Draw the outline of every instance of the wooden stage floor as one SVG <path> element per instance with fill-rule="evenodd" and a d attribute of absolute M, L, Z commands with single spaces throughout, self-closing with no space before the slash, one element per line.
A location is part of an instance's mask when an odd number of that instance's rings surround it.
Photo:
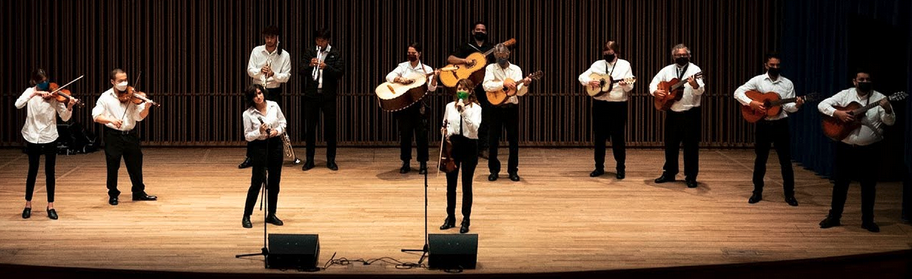
<path fill-rule="evenodd" d="M 788 206 L 783 200 L 777 157 L 771 153 L 764 200 L 752 205 L 746 202 L 751 193 L 752 150 L 701 149 L 699 188 L 687 189 L 683 182 L 655 184 L 651 181 L 661 173 L 662 149 L 629 149 L 626 180 L 614 179 L 613 162 L 609 149 L 607 175 L 591 179 L 592 149 L 521 148 L 520 165 L 521 182 L 512 182 L 503 175 L 496 183 L 487 181 L 487 160 L 481 159 L 475 175 L 472 232 L 479 235 L 478 268 L 464 273 L 514 273 L 607 270 L 761 262 L 815 258 L 903 250 L 912 248 L 912 227 L 900 221 L 901 185 L 897 182 L 878 184 L 875 216 L 882 232 L 870 233 L 860 227 L 860 191 L 857 183 L 851 186 L 842 228 L 820 229 L 817 224 L 828 212 L 832 188 L 830 182 L 796 165 L 797 207 Z M 264 269 L 262 258 L 235 259 L 234 254 L 259 252 L 262 245 L 262 211 L 253 214 L 254 229 L 243 229 L 240 222 L 251 170 L 236 167 L 245 154 L 243 148 L 144 148 L 147 192 L 160 197 L 158 202 L 130 202 L 130 183 L 124 166 L 120 173 L 121 205 L 107 205 L 104 152 L 58 157 L 56 207 L 61 219 L 54 221 L 47 219 L 43 169 L 38 178 L 31 219 L 20 218 L 28 158 L 18 149 L 0 149 L 0 254 L 0 264 L 168 271 L 248 273 L 279 273 L 283 271 Z M 418 254 L 402 253 L 400 248 L 420 248 L 423 243 L 423 177 L 415 171 L 401 175 L 397 148 L 341 148 L 337 160 L 341 169 L 335 173 L 325 168 L 324 149 L 318 149 L 316 168 L 305 173 L 287 161 L 283 173 L 278 214 L 286 226 L 269 226 L 270 233 L 319 234 L 321 243 L 320 264 L 331 258 L 364 259 L 388 257 L 408 262 L 418 261 Z M 436 233 L 445 216 L 445 176 L 429 175 L 429 233 Z M 332 266 L 320 274 L 424 274 L 441 272 L 423 269 L 399 270 L 392 264 L 379 263 L 371 265 Z M 444 233 L 459 233 L 457 228 Z"/>

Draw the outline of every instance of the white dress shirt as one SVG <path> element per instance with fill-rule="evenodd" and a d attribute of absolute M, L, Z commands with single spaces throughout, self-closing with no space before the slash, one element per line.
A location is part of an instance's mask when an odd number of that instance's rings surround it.
<path fill-rule="evenodd" d="M 40 144 L 52 142 L 58 138 L 57 124 L 55 112 L 60 115 L 62 121 L 68 121 L 72 115 L 72 110 L 68 109 L 66 103 L 62 103 L 53 98 L 46 100 L 39 96 L 31 97 L 35 91 L 35 87 L 30 87 L 25 90 L 15 103 L 16 108 L 20 109 L 27 106 L 27 117 L 24 125 L 21 131 L 23 137 L 27 142 L 35 144 Z"/>
<path fill-rule="evenodd" d="M 758 91 L 762 93 L 775 92 L 782 99 L 795 98 L 796 96 L 793 83 L 788 79 L 780 75 L 775 81 L 767 74 L 763 74 L 754 77 L 738 88 L 734 93 L 734 98 L 744 106 L 748 106 L 752 100 L 746 95 L 746 91 Z M 793 102 L 781 105 L 782 109 L 778 115 L 765 117 L 766 120 L 778 120 L 788 117 L 787 113 L 795 113 L 798 109 L 797 104 Z"/>
<path fill-rule="evenodd" d="M 249 142 L 257 140 L 266 140 L 269 134 L 260 133 L 260 128 L 261 124 L 259 119 L 262 118 L 264 124 L 269 128 L 277 132 L 277 136 L 281 136 L 285 131 L 287 123 L 286 119 L 284 115 L 276 102 L 272 101 L 266 100 L 267 107 L 265 113 L 261 113 L 255 106 L 249 108 L 242 113 L 245 139 Z"/>
<path fill-rule="evenodd" d="M 324 69 L 321 69 L 318 63 L 314 68 L 312 75 L 314 79 L 318 82 L 318 88 L 322 88 L 323 78 L 323 73 Z M 326 57 L 328 56 L 331 49 L 331 45 L 327 45 L 327 47 L 321 51 L 319 47 L 315 46 L 316 53 L 317 53 L 316 57 L 320 61 L 325 61 Z"/>
<path fill-rule="evenodd" d="M 481 119 L 482 109 L 480 104 L 472 103 L 466 105 L 461 113 L 457 110 L 455 102 L 451 102 L 446 105 L 444 117 L 444 123 L 446 127 L 447 137 L 454 135 L 462 135 L 470 139 L 478 139 L 478 129 L 481 124 Z"/>
<path fill-rule="evenodd" d="M 632 69 L 630 64 L 627 60 L 619 59 L 619 58 L 613 63 L 607 63 L 604 59 L 595 61 L 588 70 L 581 74 L 578 78 L 580 83 L 588 88 L 589 84 L 592 80 L 589 76 L 593 73 L 603 75 L 609 73 L 612 80 L 633 77 Z M 600 96 L 593 97 L 594 99 L 603 101 L 616 102 L 623 102 L 628 100 L 628 95 L 627 93 L 633 90 L 634 86 L 633 84 L 628 84 L 623 86 L 617 85 L 612 88 L 612 90 Z"/>
<path fill-rule="evenodd" d="M 141 114 L 148 104 L 144 103 L 137 105 L 130 101 L 123 103 L 119 101 L 115 92 L 114 87 L 102 93 L 98 99 L 95 106 L 92 111 L 93 120 L 103 115 L 110 119 L 122 120 L 122 124 L 119 129 L 111 123 L 104 124 L 105 126 L 115 130 L 126 131 L 131 131 L 136 126 L 136 122 L 141 121 L 145 118 Z"/>
<path fill-rule="evenodd" d="M 895 112 L 887 114 L 883 108 L 878 105 L 868 110 L 862 118 L 855 116 L 856 121 L 860 120 L 862 124 L 860 128 L 855 130 L 841 141 L 846 144 L 864 146 L 875 143 L 883 139 L 883 124 L 891 126 L 895 123 Z M 871 102 L 878 102 L 887 96 L 875 91 L 861 98 L 854 87 L 839 92 L 832 96 L 822 101 L 818 105 L 818 110 L 822 113 L 828 116 L 833 116 L 836 110 L 833 106 L 839 106 L 844 107 L 854 102 L 862 106 L 868 105 Z"/>
<path fill-rule="evenodd" d="M 282 50 L 280 55 L 278 45 L 272 53 L 267 52 L 265 45 L 261 45 L 254 48 L 251 52 L 247 67 L 247 73 L 252 79 L 251 83 L 258 84 L 262 84 L 266 74 L 262 73 L 261 69 L 268 63 L 274 72 L 273 76 L 266 79 L 265 88 L 277 88 L 281 86 L 281 83 L 286 83 L 290 79 L 291 73 L 291 58 L 288 50 Z"/>
<path fill-rule="evenodd" d="M 485 92 L 492 91 L 503 90 L 503 82 L 508 78 L 514 79 L 512 80 L 516 82 L 516 95 L 511 96 L 502 103 L 506 104 L 519 104 L 519 100 L 518 96 L 526 95 L 527 89 L 523 83 L 522 84 L 523 76 L 522 69 L 512 63 L 505 69 L 500 67 L 500 64 L 492 63 L 485 67 L 484 79 L 482 82 Z"/>
<path fill-rule="evenodd" d="M 671 107 L 671 111 L 680 112 L 686 111 L 694 107 L 699 107 L 701 103 L 701 96 L 705 89 L 705 85 L 702 79 L 694 79 L 699 86 L 699 89 L 695 89 L 687 82 L 685 82 L 684 89 L 681 100 L 674 102 Z M 701 70 L 697 65 L 690 63 L 686 71 L 683 75 L 679 75 L 680 71 L 683 67 L 679 67 L 675 64 L 667 66 L 658 72 L 651 82 L 649 89 L 650 94 L 654 96 L 659 83 L 673 79 L 681 76 L 681 80 L 685 80 L 695 74 L 701 72 Z"/>
<path fill-rule="evenodd" d="M 427 87 L 427 91 L 433 92 L 437 89 L 437 85 L 435 84 L 432 85 L 432 79 L 436 77 L 432 75 L 435 73 L 433 68 L 427 65 L 420 64 L 412 68 L 411 62 L 407 61 L 401 63 L 392 71 L 386 76 L 386 80 L 391 83 L 393 83 L 396 77 L 406 78 L 408 75 L 417 74 L 422 74 L 420 75 L 430 74 L 426 82 Z"/>

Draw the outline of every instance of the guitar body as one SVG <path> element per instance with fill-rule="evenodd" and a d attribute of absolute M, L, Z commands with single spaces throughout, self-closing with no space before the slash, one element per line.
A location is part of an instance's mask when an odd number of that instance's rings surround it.
<path fill-rule="evenodd" d="M 601 86 L 594 88 L 590 86 L 586 86 L 586 89 L 589 96 L 593 97 L 597 97 L 605 94 L 608 90 L 612 81 L 612 77 L 607 74 L 603 74 L 593 73 L 588 77 L 594 81 L 600 81 Z"/>
<path fill-rule="evenodd" d="M 833 140 L 840 141 L 844 139 L 856 129 L 860 128 L 861 122 L 857 120 L 850 122 L 843 122 L 836 117 L 823 115 L 822 127 L 825 135 Z M 848 105 L 844 107 L 836 106 L 834 108 L 840 111 L 854 111 L 862 106 L 854 101 Z"/>
<path fill-rule="evenodd" d="M 427 91 L 425 85 L 427 81 L 426 76 L 414 73 L 403 77 L 415 81 L 410 84 L 405 84 L 386 82 L 376 87 L 375 92 L 378 98 L 379 105 L 383 110 L 390 111 L 398 111 L 406 108 L 416 103 L 426 95 Z"/>
<path fill-rule="evenodd" d="M 672 89 L 674 85 L 680 82 L 680 79 L 674 78 L 668 81 L 660 82 L 657 87 L 660 90 L 665 90 L 669 92 L 664 98 L 654 98 L 654 106 L 657 110 L 664 111 L 668 110 L 675 102 L 681 99 L 683 95 L 684 87 L 682 86 L 676 89 Z"/>
<path fill-rule="evenodd" d="M 780 114 L 782 109 L 780 105 L 772 105 L 781 99 L 777 93 L 773 92 L 762 93 L 758 91 L 748 91 L 744 93 L 752 100 L 760 102 L 767 108 L 766 112 L 754 110 L 748 105 L 741 108 L 742 115 L 749 123 L 754 123 L 768 116 L 775 116 Z"/>
<path fill-rule="evenodd" d="M 507 98 L 516 94 L 516 89 L 510 89 L 505 87 L 499 90 L 485 92 L 489 102 L 493 105 L 500 105 L 504 103 Z M 507 78 L 505 82 L 509 81 L 513 82 L 513 79 Z"/>

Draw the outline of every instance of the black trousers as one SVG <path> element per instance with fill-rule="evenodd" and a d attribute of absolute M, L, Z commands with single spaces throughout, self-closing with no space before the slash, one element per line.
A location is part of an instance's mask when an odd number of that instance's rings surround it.
<path fill-rule="evenodd" d="M 489 128 L 493 110 L 492 109 L 494 106 L 488 101 L 486 93 L 483 88 L 484 87 L 480 84 L 475 87 L 474 93 L 478 101 L 482 108 L 482 121 L 479 127 L 477 132 L 478 138 L 478 152 L 486 150 L 489 148 Z"/>
<path fill-rule="evenodd" d="M 684 172 L 687 179 L 696 180 L 699 170 L 699 145 L 701 130 L 701 111 L 700 107 L 694 107 L 689 110 L 682 112 L 667 111 L 665 126 L 665 163 L 663 168 L 665 173 L 671 175 L 676 175 L 679 171 L 678 162 L 679 146 L 683 141 L 684 153 Z"/>
<path fill-rule="evenodd" d="M 903 187 L 902 210 L 902 216 L 907 220 L 912 221 L 912 170 L 908 170 L 903 181 Z"/>
<path fill-rule="evenodd" d="M 455 217 L 455 211 L 457 180 L 461 170 L 462 175 L 462 190 L 463 194 L 461 211 L 464 219 L 468 219 L 471 214 L 473 199 L 472 187 L 474 172 L 478 162 L 478 140 L 465 138 L 460 136 L 452 136 L 453 146 L 452 154 L 458 169 L 454 171 L 446 174 L 447 182 L 447 206 L 446 210 L 448 218 Z"/>
<path fill-rule="evenodd" d="M 595 139 L 594 160 L 596 169 L 604 170 L 606 147 L 606 141 L 610 139 L 612 143 L 612 149 L 614 158 L 616 162 L 616 168 L 619 172 L 625 170 L 626 152 L 625 133 L 625 129 L 628 113 L 628 109 L 627 102 L 611 102 L 594 100 L 592 106 L 592 128 Z"/>
<path fill-rule="evenodd" d="M 787 118 L 772 121 L 762 120 L 757 122 L 756 127 L 755 159 L 753 176 L 754 194 L 762 194 L 764 185 L 764 178 L 766 171 L 766 165 L 769 155 L 770 145 L 774 144 L 778 157 L 783 179 L 783 191 L 785 196 L 794 196 L 794 174 L 791 162 L 789 124 Z"/>
<path fill-rule="evenodd" d="M 280 86 L 276 88 L 267 88 L 267 92 L 265 92 L 264 96 L 266 100 L 268 100 L 276 102 L 284 113 L 286 111 L 284 107 L 282 107 L 282 90 Z M 249 158 L 251 157 L 250 149 L 250 142 L 247 142 L 248 147 L 246 157 Z"/>
<path fill-rule="evenodd" d="M 417 160 L 420 162 L 427 162 L 429 157 L 428 152 L 428 128 L 426 115 L 420 112 L 424 106 L 424 102 L 419 102 L 403 110 L 394 112 L 394 115 L 397 120 L 400 138 L 400 159 L 403 161 L 410 161 L 412 156 L 412 143 L 413 135 L 417 146 Z"/>
<path fill-rule="evenodd" d="M 55 186 L 55 175 L 57 144 L 56 140 L 52 142 L 40 144 L 26 143 L 26 152 L 28 156 L 28 160 L 29 164 L 26 183 L 26 190 L 25 197 L 26 201 L 31 201 L 32 199 L 39 167 L 39 160 L 41 155 L 45 155 L 45 169 L 47 196 L 48 203 L 54 202 Z"/>
<path fill-rule="evenodd" d="M 318 93 L 316 97 L 309 97 L 305 99 L 306 133 L 306 156 L 307 160 L 312 161 L 315 154 L 316 128 L 320 118 L 320 112 L 322 112 L 323 120 L 323 133 L 327 146 L 327 151 L 326 155 L 328 161 L 334 161 L 336 153 L 336 128 L 337 124 L 336 117 L 336 97 L 328 97 Z"/>
<path fill-rule="evenodd" d="M 874 207 L 876 192 L 875 188 L 877 176 L 877 171 L 879 164 L 878 152 L 880 147 L 880 143 L 876 143 L 866 146 L 853 146 L 840 142 L 836 144 L 834 174 L 834 184 L 831 208 L 829 215 L 837 219 L 841 218 L 843 212 L 849 186 L 850 182 L 853 180 L 859 181 L 861 185 L 861 200 L 862 222 L 873 222 Z"/>
<path fill-rule="evenodd" d="M 491 174 L 495 174 L 500 172 L 501 168 L 501 163 L 498 158 L 498 153 L 499 143 L 502 131 L 506 128 L 507 139 L 509 146 L 508 173 L 518 173 L 518 132 L 519 110 L 518 105 L 512 104 L 506 104 L 508 105 L 494 106 L 486 110 L 491 111 L 489 130 L 489 153 L 488 166 Z"/>
<path fill-rule="evenodd" d="M 105 127 L 105 151 L 107 171 L 107 183 L 108 195 L 112 197 L 118 196 L 121 192 L 117 189 L 118 175 L 121 159 L 123 157 L 132 185 L 132 190 L 133 195 L 140 195 L 144 193 L 143 174 L 142 170 L 143 160 L 143 154 L 140 147 L 140 140 L 135 131 L 125 132 Z"/>
<path fill-rule="evenodd" d="M 280 184 L 283 158 L 284 146 L 280 137 L 274 137 L 264 140 L 256 140 L 250 143 L 248 147 L 253 166 L 252 165 L 251 183 L 247 195 L 244 212 L 244 216 L 251 215 L 259 193 L 264 181 L 266 181 L 268 199 L 267 212 L 267 216 L 275 214 L 277 207 L 277 200 L 280 189 Z"/>

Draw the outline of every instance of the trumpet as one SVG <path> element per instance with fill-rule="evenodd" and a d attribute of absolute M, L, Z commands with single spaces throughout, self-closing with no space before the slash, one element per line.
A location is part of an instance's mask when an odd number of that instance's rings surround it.
<path fill-rule="evenodd" d="M 287 132 L 285 132 L 280 136 L 283 142 L 284 152 L 285 157 L 293 158 L 293 164 L 300 164 L 301 161 L 296 155 Z M 261 125 L 266 125 L 267 129 L 266 128 L 267 134 L 270 133 L 271 129 L 264 121 L 262 118 L 258 116 L 258 119 Z"/>

